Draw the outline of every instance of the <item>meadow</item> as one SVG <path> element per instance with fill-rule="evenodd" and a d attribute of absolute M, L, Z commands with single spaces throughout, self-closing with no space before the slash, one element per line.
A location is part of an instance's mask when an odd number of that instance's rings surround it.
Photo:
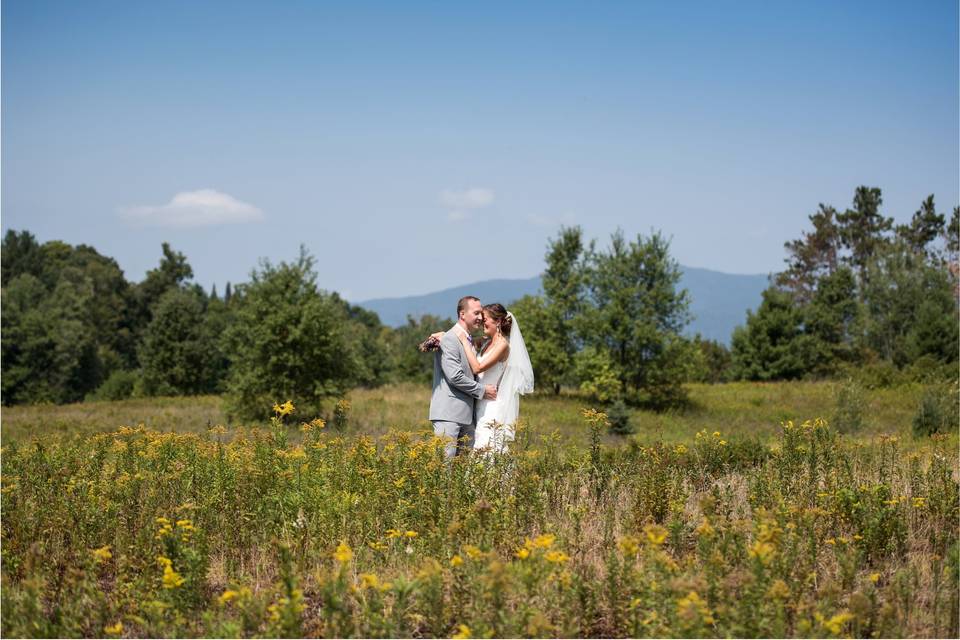
<path fill-rule="evenodd" d="M 524 399 L 522 428 L 510 453 L 494 458 L 463 458 L 447 464 L 424 419 L 429 390 L 408 384 L 354 392 L 323 420 L 280 403 L 271 423 L 242 425 L 227 420 L 216 397 L 158 399 L 3 409 L 2 436 L 2 632 L 3 636 L 534 637 L 957 637 L 959 560 L 958 433 L 914 439 L 910 425 L 923 389 L 917 386 L 865 391 L 863 424 L 856 433 L 841 433 L 829 425 L 837 409 L 837 385 L 830 383 L 691 385 L 691 406 L 675 413 L 633 412 L 634 436 L 608 435 L 605 416 L 576 394 Z"/>

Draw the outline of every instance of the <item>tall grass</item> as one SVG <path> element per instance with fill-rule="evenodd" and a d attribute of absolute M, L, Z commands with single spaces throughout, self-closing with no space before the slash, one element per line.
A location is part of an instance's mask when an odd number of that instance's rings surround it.
<path fill-rule="evenodd" d="M 689 384 L 691 404 L 685 408 L 661 413 L 632 408 L 630 420 L 641 443 L 689 441 L 701 429 L 712 431 L 722 427 L 725 433 L 768 440 L 776 435 L 780 423 L 787 420 L 801 421 L 812 415 L 832 416 L 836 411 L 836 384 L 828 382 L 782 382 L 774 383 L 733 383 L 717 385 Z M 63 434 L 88 434 L 111 431 L 120 425 L 142 425 L 152 430 L 200 433 L 217 424 L 240 426 L 226 417 L 217 396 L 186 398 L 160 398 L 61 405 L 18 406 L 3 408 L 3 439 L 7 441 Z M 402 384 L 370 389 L 356 389 L 346 397 L 350 404 L 349 433 L 379 436 L 392 429 L 418 432 L 431 427 L 426 419 L 431 390 L 424 385 Z M 536 434 L 558 431 L 567 445 L 586 447 L 590 443 L 579 412 L 591 402 L 588 398 L 566 392 L 561 395 L 539 394 L 522 398 L 521 414 Z M 868 437 L 890 432 L 907 437 L 924 389 L 919 384 L 864 391 L 863 423 L 859 433 Z M 623 438 L 604 435 L 604 443 L 613 445 L 624 442 Z M 335 400 L 331 400 L 324 417 L 334 418 Z"/>
<path fill-rule="evenodd" d="M 955 437 L 928 440 L 908 453 L 897 434 L 851 441 L 818 420 L 764 427 L 772 434 L 764 442 L 748 436 L 753 429 L 690 417 L 663 443 L 634 438 L 615 448 L 603 443 L 605 416 L 591 411 L 570 420 L 584 446 L 542 426 L 521 428 L 511 452 L 493 459 L 470 457 L 444 463 L 441 440 L 417 432 L 416 421 L 378 435 L 333 432 L 321 419 L 298 425 L 282 406 L 275 421 L 263 428 L 212 428 L 180 433 L 128 427 L 106 433 L 6 438 L 3 452 L 2 505 L 2 630 L 5 636 L 591 636 L 957 636 L 958 608 L 958 495 Z M 351 429 L 365 429 L 382 408 L 366 408 L 362 393 L 352 396 Z M 578 401 L 541 399 L 560 415 Z M 400 388 L 396 407 L 418 400 Z M 532 423 L 539 400 L 523 405 Z M 724 403 L 753 402 L 733 394 Z"/>

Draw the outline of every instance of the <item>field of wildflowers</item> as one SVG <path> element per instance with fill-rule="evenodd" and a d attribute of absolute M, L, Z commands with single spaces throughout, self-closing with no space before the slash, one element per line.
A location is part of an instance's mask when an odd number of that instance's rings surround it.
<path fill-rule="evenodd" d="M 899 435 L 850 440 L 820 420 L 782 423 L 769 443 L 703 429 L 684 442 L 605 445 L 606 416 L 588 409 L 579 417 L 587 446 L 569 446 L 559 434 L 520 429 L 513 451 L 501 457 L 442 460 L 442 443 L 427 433 L 391 431 L 375 436 L 339 433 L 322 420 L 300 421 L 292 404 L 284 403 L 268 428 L 211 427 L 204 433 L 157 432 L 140 426 L 109 432 L 6 441 L 2 454 L 2 630 L 3 636 L 255 636 L 470 637 L 957 636 L 959 551 L 956 437 L 932 439 L 905 452 Z"/>

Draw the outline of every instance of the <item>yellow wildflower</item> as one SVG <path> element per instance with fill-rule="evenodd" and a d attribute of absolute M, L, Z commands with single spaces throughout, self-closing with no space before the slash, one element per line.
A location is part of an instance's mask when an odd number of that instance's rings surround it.
<path fill-rule="evenodd" d="M 238 596 L 239 594 L 238 592 L 230 589 L 226 589 L 218 598 L 217 601 L 221 606 L 225 605 Z"/>
<path fill-rule="evenodd" d="M 418 536 L 418 532 L 416 531 L 411 530 L 407 530 L 404 534 L 405 537 L 410 538 L 414 538 Z"/>
<path fill-rule="evenodd" d="M 925 506 L 925 498 L 923 497 L 914 497 L 912 501 L 913 503 L 913 507 L 917 508 L 921 508 Z"/>
<path fill-rule="evenodd" d="M 453 556 L 450 560 L 450 566 L 457 567 L 463 564 L 463 558 L 458 554 Z"/>
<path fill-rule="evenodd" d="M 538 536 L 532 541 L 527 541 L 528 548 L 541 548 L 545 549 L 551 547 L 555 541 L 556 537 L 552 534 L 544 534 L 539 536 Z"/>
<path fill-rule="evenodd" d="M 278 414 L 278 417 L 283 417 L 292 413 L 296 410 L 291 400 L 289 400 L 282 404 L 275 404 L 273 407 L 274 412 Z"/>
<path fill-rule="evenodd" d="M 763 564 L 768 564 L 775 551 L 775 546 L 771 543 L 758 540 L 749 548 L 749 556 L 758 558 Z"/>
<path fill-rule="evenodd" d="M 310 433 L 315 429 L 319 430 L 325 428 L 325 421 L 320 418 L 316 418 L 310 422 L 301 424 L 301 431 L 305 433 Z"/>
<path fill-rule="evenodd" d="M 569 561 L 569 557 L 564 553 L 560 551 L 549 551 L 545 556 L 545 559 L 549 562 L 559 564 Z"/>
<path fill-rule="evenodd" d="M 516 551 L 514 555 L 519 559 L 523 560 L 529 557 L 530 553 L 530 550 L 524 547 Z"/>
<path fill-rule="evenodd" d="M 463 548 L 464 551 L 470 559 L 476 559 L 482 556 L 483 552 L 477 547 L 472 545 L 465 545 Z"/>
<path fill-rule="evenodd" d="M 583 409 L 581 413 L 588 423 L 596 425 L 609 426 L 609 422 L 607 414 L 593 409 Z"/>
<path fill-rule="evenodd" d="M 869 576 L 869 580 L 874 584 L 878 583 L 879 579 L 880 579 L 881 575 L 880 573 L 871 573 Z"/>
<path fill-rule="evenodd" d="M 158 556 L 157 561 L 163 568 L 162 584 L 164 589 L 174 589 L 182 586 L 185 580 L 180 574 L 173 569 L 171 560 L 163 556 Z"/>
<path fill-rule="evenodd" d="M 463 624 L 459 624 L 457 633 L 452 635 L 451 638 L 455 640 L 462 640 L 467 639 L 471 637 L 471 630 L 467 625 Z"/>
<path fill-rule="evenodd" d="M 767 592 L 767 596 L 773 599 L 786 600 L 790 597 L 790 591 L 788 585 L 781 579 L 776 579 Z"/>
<path fill-rule="evenodd" d="M 839 635 L 843 630 L 846 623 L 854 619 L 854 616 L 848 612 L 843 612 L 834 616 L 828 620 L 825 620 L 822 615 L 816 614 L 814 615 L 824 628 L 826 628 L 832 635 Z"/>
<path fill-rule="evenodd" d="M 632 536 L 624 536 L 619 540 L 618 545 L 622 553 L 627 556 L 632 556 L 638 553 L 639 549 L 639 542 L 637 538 Z"/>
<path fill-rule="evenodd" d="M 686 453 L 688 449 L 685 445 L 681 444 L 680 444 L 675 447 L 674 452 L 674 453 L 678 455 L 682 455 Z"/>
<path fill-rule="evenodd" d="M 402 536 L 402 532 L 396 529 L 387 529 L 386 534 L 387 538 L 394 538 Z"/>
<path fill-rule="evenodd" d="M 345 564 L 349 563 L 353 556 L 351 548 L 347 545 L 345 541 L 341 541 L 333 555 L 336 561 L 341 564 Z"/>
<path fill-rule="evenodd" d="M 361 582 L 361 589 L 373 588 L 378 589 L 381 587 L 380 582 L 376 574 L 370 573 L 361 573 L 359 577 Z"/>
<path fill-rule="evenodd" d="M 109 625 L 104 627 L 105 634 L 110 635 L 121 635 L 123 631 L 123 625 L 122 621 L 118 621 L 113 625 Z"/>
<path fill-rule="evenodd" d="M 297 446 L 288 453 L 287 457 L 292 460 L 299 460 L 306 459 L 307 455 L 303 447 L 301 446 Z"/>
<path fill-rule="evenodd" d="M 665 542 L 668 532 L 664 527 L 655 524 L 651 524 L 644 527 L 644 532 L 649 543 L 655 546 L 659 546 Z"/>
<path fill-rule="evenodd" d="M 701 619 L 704 624 L 713 624 L 714 620 L 708 606 L 695 591 L 690 591 L 688 595 L 678 600 L 677 607 L 679 617 L 686 622 L 691 623 Z"/>
<path fill-rule="evenodd" d="M 715 531 L 709 521 L 707 517 L 703 517 L 702 521 L 695 530 L 698 535 L 704 537 L 710 537 L 714 535 Z"/>
<path fill-rule="evenodd" d="M 92 554 L 98 563 L 103 563 L 109 561 L 112 557 L 112 555 L 109 544 L 100 548 L 93 550 Z"/>
<path fill-rule="evenodd" d="M 714 431 L 713 434 L 714 437 L 719 438 L 721 435 L 722 434 L 718 431 Z"/>

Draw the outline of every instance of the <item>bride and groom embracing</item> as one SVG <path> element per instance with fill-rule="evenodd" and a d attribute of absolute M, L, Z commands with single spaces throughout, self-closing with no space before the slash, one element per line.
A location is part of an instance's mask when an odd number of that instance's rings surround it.
<path fill-rule="evenodd" d="M 444 452 L 448 460 L 471 449 L 484 452 L 503 453 L 514 438 L 514 429 L 519 412 L 519 395 L 533 392 L 534 374 L 517 319 L 499 303 L 482 306 L 479 299 L 473 296 L 465 296 L 459 300 L 457 307 L 458 321 L 450 330 L 432 335 L 431 339 L 439 342 L 439 348 L 434 355 L 434 376 L 429 418 L 433 423 L 435 435 L 449 439 Z M 475 346 L 471 333 L 483 327 L 483 339 Z"/>

